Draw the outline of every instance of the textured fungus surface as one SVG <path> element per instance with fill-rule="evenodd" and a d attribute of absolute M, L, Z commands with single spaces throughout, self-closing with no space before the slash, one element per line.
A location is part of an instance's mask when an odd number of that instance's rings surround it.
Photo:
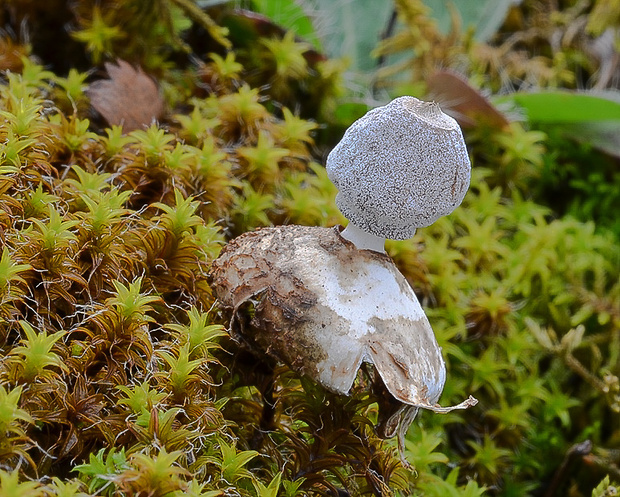
<path fill-rule="evenodd" d="M 440 217 L 449 214 L 461 203 L 469 185 L 471 165 L 458 122 L 442 112 L 437 104 L 424 102 L 412 97 L 399 97 L 387 105 L 372 110 L 353 124 L 330 154 L 327 161 L 328 175 L 340 191 L 335 199 L 338 207 L 348 220 L 373 235 L 393 239 L 406 239 L 412 237 L 416 228 L 428 226 Z"/>
<path fill-rule="evenodd" d="M 428 321 L 412 289 L 387 256 L 373 251 L 357 249 L 339 234 L 340 228 L 319 228 L 294 226 L 261 229 L 241 236 L 229 243 L 213 266 L 211 277 L 214 290 L 221 306 L 230 313 L 232 331 L 252 347 L 269 354 L 338 393 L 348 393 L 363 361 L 373 363 L 390 393 L 402 403 L 434 410 L 442 409 L 435 405 L 442 391 L 446 376 L 444 361 Z M 244 312 L 248 305 L 253 307 L 253 312 Z"/>

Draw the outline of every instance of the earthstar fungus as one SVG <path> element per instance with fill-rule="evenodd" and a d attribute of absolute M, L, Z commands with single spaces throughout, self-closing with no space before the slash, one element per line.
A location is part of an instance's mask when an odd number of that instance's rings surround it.
<path fill-rule="evenodd" d="M 429 322 L 413 290 L 384 251 L 385 238 L 405 239 L 413 236 L 417 227 L 427 226 L 460 205 L 469 184 L 470 164 L 460 129 L 454 120 L 441 112 L 436 104 L 422 102 L 412 97 L 401 97 L 382 107 L 372 110 L 351 126 L 327 159 L 328 174 L 340 191 L 335 201 L 350 223 L 346 229 L 294 226 L 263 228 L 231 240 L 214 263 L 211 274 L 213 288 L 222 309 L 230 318 L 232 334 L 254 351 L 280 360 L 299 373 L 307 375 L 333 392 L 347 395 L 363 362 L 372 363 L 379 377 L 373 388 L 388 392 L 391 406 L 381 432 L 388 437 L 398 433 L 402 455 L 404 434 L 419 408 L 443 413 L 477 404 L 473 396 L 456 406 L 442 407 L 437 404 L 446 380 L 445 363 Z"/>

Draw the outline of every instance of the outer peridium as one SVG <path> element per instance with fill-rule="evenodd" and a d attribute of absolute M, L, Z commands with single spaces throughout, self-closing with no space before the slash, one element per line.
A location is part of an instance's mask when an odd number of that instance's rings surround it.
<path fill-rule="evenodd" d="M 250 330 L 238 330 L 242 338 L 338 393 L 348 393 L 363 361 L 373 363 L 390 393 L 403 403 L 441 412 L 445 409 L 436 405 L 446 379 L 445 365 L 431 327 L 412 289 L 387 256 L 370 250 L 359 250 L 340 236 L 339 229 L 288 226 L 263 229 L 241 236 L 228 246 L 214 265 L 214 289 L 223 306 L 238 312 L 248 301 L 254 301 L 255 309 Z"/>

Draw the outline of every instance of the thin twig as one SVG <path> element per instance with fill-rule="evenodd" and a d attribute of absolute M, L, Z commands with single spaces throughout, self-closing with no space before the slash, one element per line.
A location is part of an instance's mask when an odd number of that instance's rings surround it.
<path fill-rule="evenodd" d="M 169 0 L 183 10 L 186 14 L 204 27 L 213 38 L 217 42 L 227 49 L 232 48 L 232 43 L 226 37 L 228 30 L 225 28 L 220 26 L 207 14 L 191 0 Z"/>
<path fill-rule="evenodd" d="M 570 353 L 566 353 L 564 356 L 564 360 L 567 365 L 572 371 L 576 373 L 580 376 L 588 383 L 593 387 L 602 393 L 607 394 L 607 387 L 604 382 L 595 376 L 583 366 L 583 364 Z"/>

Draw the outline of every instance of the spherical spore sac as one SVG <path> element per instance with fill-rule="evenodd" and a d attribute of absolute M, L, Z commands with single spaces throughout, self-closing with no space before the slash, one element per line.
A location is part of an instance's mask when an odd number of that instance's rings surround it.
<path fill-rule="evenodd" d="M 457 122 L 442 112 L 437 104 L 421 101 L 413 97 L 399 97 L 383 107 L 375 108 L 351 125 L 327 158 L 327 174 L 339 191 L 336 202 L 343 215 L 351 222 L 371 234 L 392 239 L 407 239 L 414 235 L 416 228 L 428 226 L 439 218 L 452 212 L 462 201 L 469 186 L 471 166 L 461 130 Z"/>

